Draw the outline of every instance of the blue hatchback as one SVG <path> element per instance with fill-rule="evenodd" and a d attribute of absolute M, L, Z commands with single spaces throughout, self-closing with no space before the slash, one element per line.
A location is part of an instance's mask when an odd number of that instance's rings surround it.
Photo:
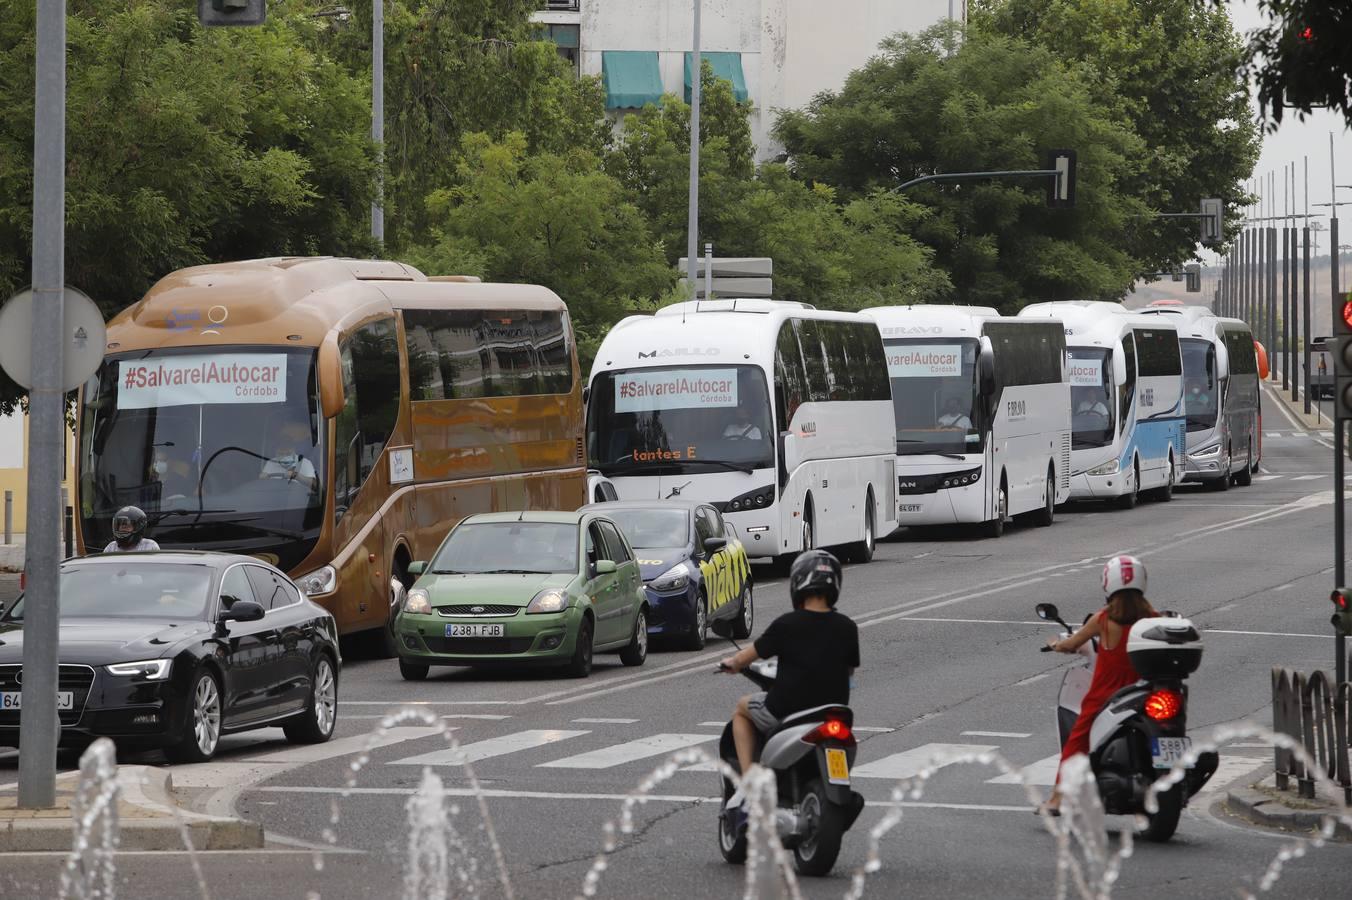
<path fill-rule="evenodd" d="M 712 506 L 691 500 L 611 501 L 583 508 L 602 512 L 619 526 L 635 551 L 650 606 L 648 634 L 655 638 L 677 638 L 686 649 L 703 649 L 711 621 L 732 620 L 732 636 L 741 640 L 750 636 L 753 624 L 753 582 L 749 560 L 734 527 Z"/>

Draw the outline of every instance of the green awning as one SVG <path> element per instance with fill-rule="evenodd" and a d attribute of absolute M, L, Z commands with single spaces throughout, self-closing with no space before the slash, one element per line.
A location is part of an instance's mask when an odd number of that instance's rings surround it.
<path fill-rule="evenodd" d="M 702 52 L 701 59 L 709 61 L 714 77 L 731 82 L 735 98 L 739 102 L 746 102 L 749 96 L 742 67 L 741 54 L 734 52 Z M 688 52 L 685 55 L 684 70 L 684 96 L 687 103 L 691 102 L 692 74 L 692 66 L 693 54 Z"/>
<path fill-rule="evenodd" d="M 658 52 L 654 51 L 602 51 L 603 86 L 606 92 L 606 108 L 611 109 L 639 109 L 650 103 L 656 104 L 660 103 L 663 92 L 658 60 Z"/>

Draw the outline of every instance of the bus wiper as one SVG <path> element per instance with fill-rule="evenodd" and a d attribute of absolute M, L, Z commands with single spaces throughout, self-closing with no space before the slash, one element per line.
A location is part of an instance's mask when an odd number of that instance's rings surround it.
<path fill-rule="evenodd" d="M 495 570 L 487 570 L 475 572 L 469 574 L 552 574 L 546 571 L 538 570 L 514 569 L 499 569 Z"/>
<path fill-rule="evenodd" d="M 699 464 L 717 466 L 732 470 L 739 471 L 748 474 L 752 473 L 754 469 L 751 465 L 743 463 L 737 463 L 719 460 L 704 460 L 697 459 L 686 461 L 690 464 Z"/>
<path fill-rule="evenodd" d="M 962 454 L 950 452 L 935 452 L 935 455 L 951 459 L 960 460 L 964 460 L 967 458 Z"/>
<path fill-rule="evenodd" d="M 238 525 L 242 527 L 265 535 L 281 537 L 296 541 L 301 540 L 306 536 L 300 531 L 276 528 L 254 524 L 250 519 L 219 523 L 209 523 L 215 524 Z"/>

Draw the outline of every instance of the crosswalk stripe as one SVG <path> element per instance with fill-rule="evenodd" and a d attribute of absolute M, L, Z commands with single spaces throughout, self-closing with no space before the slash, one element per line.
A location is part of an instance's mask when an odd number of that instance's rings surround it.
<path fill-rule="evenodd" d="M 400 727 L 389 728 L 385 733 L 373 735 L 366 734 L 331 740 L 326 743 L 295 747 L 289 749 L 259 754 L 243 754 L 240 759 L 251 761 L 273 763 L 314 763 L 372 749 L 377 749 L 410 740 L 441 734 L 442 729 L 431 727 Z"/>
<path fill-rule="evenodd" d="M 1305 481 L 1321 479 L 1329 476 L 1325 474 L 1309 474 L 1305 475 L 1292 476 L 1294 477 L 1290 480 L 1297 481 Z"/>
<path fill-rule="evenodd" d="M 1252 480 L 1256 482 L 1260 482 L 1278 479 L 1282 478 L 1282 475 L 1266 474 L 1268 475 L 1255 475 Z"/>
<path fill-rule="evenodd" d="M 1060 753 L 1043 758 L 1021 769 L 1018 773 L 1010 774 L 1003 774 L 987 780 L 987 784 L 1015 784 L 1026 783 L 1036 786 L 1049 786 L 1054 785 L 1060 760 Z"/>
<path fill-rule="evenodd" d="M 664 733 L 611 746 L 542 764 L 538 767 L 585 769 L 604 769 L 647 758 L 666 754 L 718 739 L 718 735 Z"/>
<path fill-rule="evenodd" d="M 527 730 L 467 744 L 457 748 L 448 748 L 393 761 L 392 765 L 441 765 L 456 766 L 543 746 L 564 740 L 589 734 L 590 731 L 554 730 Z"/>
<path fill-rule="evenodd" d="M 1278 438 L 1282 436 L 1280 432 L 1266 432 L 1265 435 L 1268 438 Z"/>
<path fill-rule="evenodd" d="M 988 752 L 999 748 L 992 745 L 930 743 L 876 760 L 857 767 L 851 773 L 854 778 L 877 778 L 893 780 L 900 780 L 913 777 L 926 767 L 941 768 L 948 764 L 942 758 L 963 754 Z"/>

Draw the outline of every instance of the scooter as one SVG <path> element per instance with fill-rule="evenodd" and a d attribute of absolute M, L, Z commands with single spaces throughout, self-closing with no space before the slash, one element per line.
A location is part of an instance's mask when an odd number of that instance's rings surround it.
<path fill-rule="evenodd" d="M 1129 659 L 1141 679 L 1114 694 L 1095 719 L 1090 734 L 1090 763 L 1105 811 L 1110 814 L 1146 816 L 1147 824 L 1140 835 L 1152 842 L 1167 842 L 1176 831 L 1183 807 L 1215 773 L 1219 756 L 1214 752 L 1201 753 L 1188 767 L 1184 780 L 1158 795 L 1158 810 L 1152 814 L 1145 809 L 1145 797 L 1150 786 L 1192 750 L 1186 727 L 1187 697 L 1186 677 L 1199 667 L 1202 651 L 1200 636 L 1191 622 L 1172 613 L 1135 622 L 1126 638 Z M 1063 748 L 1079 715 L 1081 702 L 1090 687 L 1098 646 L 1095 638 L 1078 648 L 1083 662 L 1070 668 L 1062 680 L 1056 719 Z M 1060 624 L 1068 637 L 1074 631 L 1060 616 L 1054 604 L 1037 604 L 1038 618 Z"/>
<path fill-rule="evenodd" d="M 850 773 L 857 751 L 851 708 L 839 705 L 826 705 L 787 716 L 774 731 L 759 738 L 756 756 L 761 765 L 775 773 L 777 789 L 776 830 L 783 846 L 791 852 L 796 873 L 807 876 L 828 875 L 837 860 L 844 835 L 856 821 L 866 804 L 863 796 L 850 788 Z M 731 779 L 721 773 L 722 803 L 718 818 L 718 842 L 725 861 L 738 865 L 746 861 L 748 847 L 745 813 L 726 809 L 735 789 Z M 778 674 L 775 660 L 755 662 L 741 672 L 762 690 L 769 690 Z M 734 773 L 739 767 L 731 721 L 723 729 L 718 750 L 722 760 Z"/>

